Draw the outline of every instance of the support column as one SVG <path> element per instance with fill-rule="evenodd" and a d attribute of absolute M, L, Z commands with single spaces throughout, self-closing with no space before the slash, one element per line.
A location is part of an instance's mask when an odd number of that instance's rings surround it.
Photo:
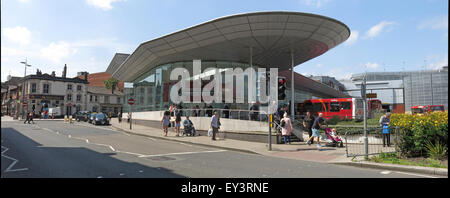
<path fill-rule="evenodd" d="M 294 80 L 294 53 L 291 49 L 291 118 L 293 122 L 295 119 L 295 111 L 294 113 L 295 105 L 295 100 L 294 102 L 295 97 Z"/>

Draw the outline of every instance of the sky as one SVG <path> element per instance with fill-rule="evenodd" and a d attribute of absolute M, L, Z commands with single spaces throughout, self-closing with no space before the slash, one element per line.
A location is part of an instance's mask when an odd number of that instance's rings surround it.
<path fill-rule="evenodd" d="M 448 64 L 448 0 L 276 0 L 163 0 L 66 0 L 62 1 L 48 0 L 1 0 L 1 82 L 6 81 L 7 75 L 24 76 L 24 65 L 19 63 L 26 60 L 31 67 L 27 67 L 27 74 L 35 74 L 37 69 L 49 74 L 53 71 L 60 77 L 65 63 L 68 68 L 68 77 L 75 77 L 77 72 L 84 71 L 91 73 L 104 72 L 107 68 L 115 53 L 131 53 L 142 43 L 220 17 L 248 12 L 269 11 L 291 11 L 318 14 L 336 19 L 347 25 L 352 32 L 348 40 L 322 55 L 295 67 L 295 71 L 304 75 L 324 75 L 346 80 L 354 73 L 377 71 L 404 71 L 430 69 L 437 69 Z"/>

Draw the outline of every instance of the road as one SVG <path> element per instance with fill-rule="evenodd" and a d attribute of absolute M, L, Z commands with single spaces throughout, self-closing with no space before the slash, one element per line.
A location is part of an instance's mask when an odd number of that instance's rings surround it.
<path fill-rule="evenodd" d="M 114 130 L 109 126 L 94 126 L 83 122 L 72 124 L 66 124 L 61 121 L 44 121 L 37 120 L 35 124 L 24 124 L 18 121 L 5 121 L 1 121 L 1 146 L 2 150 L 1 171 L 1 178 L 250 178 L 408 178 L 437 177 L 427 175 L 404 173 L 392 171 L 359 168 L 266 156 L 218 149 L 128 134 Z"/>

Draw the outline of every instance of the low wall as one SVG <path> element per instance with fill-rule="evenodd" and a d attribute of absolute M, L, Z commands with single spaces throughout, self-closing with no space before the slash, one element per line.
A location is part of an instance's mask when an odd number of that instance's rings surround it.
<path fill-rule="evenodd" d="M 245 120 L 239 120 L 233 119 L 221 118 L 221 127 L 220 127 L 222 131 L 233 132 L 261 132 L 268 133 L 268 123 L 264 122 Z M 147 112 L 133 112 L 132 117 L 133 120 L 144 120 L 157 121 L 161 121 L 164 111 L 151 111 Z M 197 130 L 206 130 L 210 129 L 211 117 L 190 117 L 190 119 L 193 123 Z M 127 114 L 123 114 L 122 117 L 123 119 L 127 119 Z M 182 121 L 186 119 L 185 117 L 181 117 Z M 182 122 L 180 127 L 183 128 Z"/>

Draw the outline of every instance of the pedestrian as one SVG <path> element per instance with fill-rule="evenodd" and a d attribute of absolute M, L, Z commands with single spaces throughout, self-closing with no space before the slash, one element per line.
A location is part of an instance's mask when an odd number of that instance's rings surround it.
<path fill-rule="evenodd" d="M 29 113 L 27 113 L 26 116 L 26 121 L 25 119 L 24 123 L 25 125 L 27 121 L 29 124 L 29 118 L 30 120 Z"/>
<path fill-rule="evenodd" d="M 34 123 L 32 124 L 35 124 L 33 119 L 34 115 L 34 113 L 32 112 L 29 113 L 29 118 L 28 123 L 31 124 L 30 121 Z"/>
<path fill-rule="evenodd" d="M 319 113 L 319 115 L 315 120 L 312 126 L 312 135 L 307 142 L 308 145 L 311 145 L 311 142 L 314 137 L 317 137 L 317 146 L 319 149 L 323 146 L 320 143 L 320 138 L 319 129 L 326 127 L 325 122 L 325 120 L 323 118 L 323 113 Z"/>
<path fill-rule="evenodd" d="M 221 124 L 220 123 L 220 119 L 217 111 L 215 111 L 213 116 L 212 117 L 211 123 L 211 127 L 213 130 L 212 140 L 215 141 L 216 139 L 216 134 L 217 134 Z"/>
<path fill-rule="evenodd" d="M 289 118 L 287 113 L 284 113 L 284 117 L 285 118 L 281 119 L 282 135 L 284 139 L 284 143 L 287 144 L 291 144 L 290 139 L 291 134 L 293 130 L 293 128 L 292 123 L 290 118 Z"/>
<path fill-rule="evenodd" d="M 181 115 L 181 113 L 179 112 L 177 112 L 175 118 L 176 116 L 175 121 L 175 129 L 176 135 L 178 138 L 180 131 Z"/>
<path fill-rule="evenodd" d="M 196 105 L 194 111 L 194 117 L 199 117 L 200 115 L 200 109 L 199 105 Z"/>
<path fill-rule="evenodd" d="M 186 116 L 186 118 L 183 122 L 185 132 L 183 132 L 187 135 L 195 136 L 195 128 L 192 121 L 189 118 L 189 116 Z"/>
<path fill-rule="evenodd" d="M 388 148 L 389 146 L 390 148 L 390 135 L 389 130 L 390 118 L 390 114 L 389 112 L 382 116 L 381 116 L 379 121 L 381 128 L 382 126 L 382 131 L 383 147 L 385 147 L 387 143 Z"/>
<path fill-rule="evenodd" d="M 122 112 L 119 112 L 118 117 L 118 122 L 121 123 L 122 119 Z"/>
<path fill-rule="evenodd" d="M 127 117 L 127 122 L 130 123 L 131 117 L 131 115 L 129 111 Z"/>
<path fill-rule="evenodd" d="M 310 111 L 307 111 L 305 118 L 303 120 L 303 126 L 304 128 L 308 133 L 310 139 L 312 135 L 312 126 L 315 120 L 314 116 L 312 115 Z M 311 144 L 315 143 L 314 142 L 313 138 L 311 141 Z"/>
<path fill-rule="evenodd" d="M 167 136 L 169 124 L 170 124 L 170 111 L 165 111 L 163 117 L 161 121 L 163 129 L 164 136 Z"/>

